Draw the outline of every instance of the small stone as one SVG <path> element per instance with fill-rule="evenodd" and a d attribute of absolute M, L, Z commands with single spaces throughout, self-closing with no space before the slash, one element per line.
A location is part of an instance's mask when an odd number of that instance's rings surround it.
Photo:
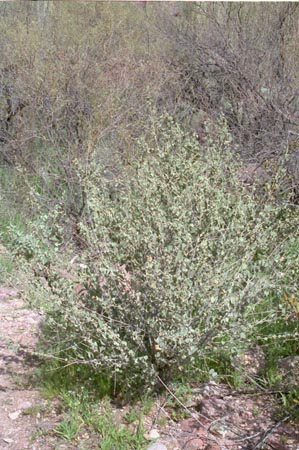
<path fill-rule="evenodd" d="M 278 370 L 281 377 L 281 380 L 284 385 L 291 386 L 296 388 L 298 386 L 299 370 L 299 356 L 297 355 L 293 355 L 295 356 L 291 356 L 283 358 L 278 361 Z"/>
<path fill-rule="evenodd" d="M 228 427 L 227 426 L 224 422 L 220 421 L 216 421 L 215 423 L 210 426 L 210 431 L 215 435 L 222 436 L 220 437 L 225 437 L 228 431 Z"/>
<path fill-rule="evenodd" d="M 153 429 L 151 430 L 147 433 L 144 435 L 145 439 L 150 440 L 158 439 L 160 436 L 160 435 L 157 429 Z"/>
<path fill-rule="evenodd" d="M 20 417 L 21 411 L 22 410 L 19 410 L 15 411 L 11 413 L 8 414 L 8 416 L 11 420 L 15 420 L 18 419 L 19 415 Z"/>
<path fill-rule="evenodd" d="M 13 439 L 6 437 L 2 439 L 4 440 L 3 441 L 8 444 L 15 442 L 13 440 Z"/>
<path fill-rule="evenodd" d="M 44 422 L 39 424 L 39 429 L 43 432 L 48 432 L 54 430 L 55 426 L 56 425 L 49 421 L 44 421 Z"/>
<path fill-rule="evenodd" d="M 266 365 L 266 359 L 264 351 L 258 345 L 254 345 L 237 356 L 233 358 L 233 365 L 237 368 L 242 370 L 246 376 L 254 377 L 258 375 L 265 369 Z"/>
<path fill-rule="evenodd" d="M 205 450 L 219 450 L 219 446 L 216 444 L 207 444 L 209 445 L 205 446 Z"/>
<path fill-rule="evenodd" d="M 37 320 L 31 317 L 27 318 L 27 323 L 31 324 L 35 324 L 37 321 Z"/>
<path fill-rule="evenodd" d="M 181 425 L 181 429 L 183 432 L 192 433 L 196 428 L 198 424 L 195 421 L 195 420 L 189 418 L 182 421 L 180 425 Z"/>
<path fill-rule="evenodd" d="M 187 401 L 185 406 L 188 408 L 197 408 L 200 404 L 203 399 L 203 396 L 198 394 L 199 395 L 195 395 L 192 397 Z"/>
<path fill-rule="evenodd" d="M 146 450 L 167 450 L 167 448 L 164 444 L 160 442 L 155 442 L 157 443 L 154 443 L 148 446 Z"/>
<path fill-rule="evenodd" d="M 184 450 L 201 450 L 205 448 L 205 445 L 202 439 L 198 438 L 193 438 L 195 439 L 190 439 L 186 442 L 184 446 Z"/>
<path fill-rule="evenodd" d="M 23 410 L 28 409 L 32 407 L 32 403 L 29 401 L 25 401 L 23 402 L 18 406 L 20 410 Z"/>

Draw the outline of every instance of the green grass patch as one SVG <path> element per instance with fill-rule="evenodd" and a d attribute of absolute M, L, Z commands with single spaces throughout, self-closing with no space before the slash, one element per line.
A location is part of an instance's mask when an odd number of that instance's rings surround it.
<path fill-rule="evenodd" d="M 63 418 L 54 431 L 57 436 L 70 442 L 74 442 L 79 439 L 82 443 L 87 436 L 92 437 L 97 436 L 100 450 L 109 450 L 116 448 L 127 450 L 142 450 L 146 448 L 146 442 L 144 438 L 143 416 L 149 413 L 154 401 L 152 397 L 145 396 L 136 404 L 132 404 L 128 412 L 123 418 L 121 423 L 115 412 L 117 408 L 113 409 L 111 401 L 113 386 L 106 375 L 99 376 L 94 374 L 86 367 L 74 366 L 64 367 L 58 362 L 46 362 L 36 373 L 36 379 L 40 385 L 42 396 L 49 400 L 59 399 L 60 403 L 59 411 L 63 413 Z"/>
<path fill-rule="evenodd" d="M 1 254 L 0 252 L 0 283 L 2 284 L 6 283 L 7 280 L 12 273 L 14 269 L 15 265 L 15 263 L 13 259 L 10 255 L 6 254 Z"/>

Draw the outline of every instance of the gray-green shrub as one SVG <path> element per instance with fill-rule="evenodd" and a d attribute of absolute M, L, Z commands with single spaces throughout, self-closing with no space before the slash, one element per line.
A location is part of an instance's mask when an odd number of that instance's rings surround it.
<path fill-rule="evenodd" d="M 105 177 L 105 171 L 93 158 L 78 176 L 86 194 L 87 211 L 80 225 L 81 238 L 85 241 L 85 249 L 77 268 L 76 281 L 67 280 L 56 273 L 51 286 L 52 308 L 47 319 L 48 339 L 52 338 L 52 345 L 58 346 L 66 364 L 86 364 L 112 378 L 119 387 L 130 389 L 140 385 L 153 387 L 159 378 L 168 381 L 180 375 L 195 375 L 198 361 L 216 350 L 232 354 L 256 341 L 261 327 L 280 319 L 279 299 L 285 291 L 298 296 L 298 287 L 291 263 L 285 264 L 284 254 L 289 240 L 298 239 L 298 216 L 269 201 L 258 201 L 237 181 L 241 164 L 232 151 L 232 143 L 224 123 L 218 123 L 218 130 L 208 130 L 205 143 L 200 145 L 194 137 L 187 134 L 167 116 L 153 121 L 151 138 L 140 142 L 143 158 L 133 162 L 127 178 L 112 179 Z"/>

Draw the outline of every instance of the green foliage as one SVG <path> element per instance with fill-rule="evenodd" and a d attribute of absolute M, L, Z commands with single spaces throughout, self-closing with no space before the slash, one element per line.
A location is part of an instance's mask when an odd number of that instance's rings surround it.
<path fill-rule="evenodd" d="M 75 166 L 79 160 L 82 165 L 91 148 L 96 150 L 99 160 L 117 168 L 125 166 L 131 150 L 133 139 L 143 131 L 148 112 L 146 100 L 149 94 L 154 100 L 169 97 L 163 93 L 171 84 L 172 75 L 151 39 L 151 58 L 148 57 L 147 26 L 152 21 L 148 12 L 131 3 L 108 4 L 81 4 L 77 2 L 68 5 L 61 3 L 54 8 L 52 2 L 33 2 L 26 5 L 0 4 L 0 30 L 3 38 L 0 53 L 0 78 L 2 87 L 0 93 L 0 164 L 4 163 L 13 170 L 16 166 L 26 170 L 39 195 L 40 206 L 45 210 L 59 204 L 74 221 L 79 216 L 84 205 L 83 193 L 77 180 Z M 22 179 L 19 195 L 26 190 Z"/>
<path fill-rule="evenodd" d="M 79 416 L 73 413 L 66 417 L 60 422 L 55 430 L 55 433 L 60 436 L 67 440 L 71 440 L 75 438 L 78 434 L 83 425 L 82 421 Z"/>
<path fill-rule="evenodd" d="M 116 426 L 113 420 L 111 410 L 107 406 L 105 413 L 97 419 L 94 424 L 97 431 L 100 433 L 101 439 L 99 448 L 102 450 L 109 450 L 113 448 L 121 448 L 125 450 L 143 450 L 145 447 L 145 441 L 143 437 L 144 431 L 142 424 L 141 416 L 138 420 L 137 430 L 136 433 L 132 433 L 128 428 L 123 425 Z"/>
<path fill-rule="evenodd" d="M 23 257 L 28 260 L 32 258 L 37 251 L 38 247 L 37 248 L 38 242 L 34 237 L 34 236 L 29 233 L 25 232 L 14 225 L 10 225 L 8 228 L 8 233 L 10 238 L 9 242 L 10 246 L 15 254 Z"/>
<path fill-rule="evenodd" d="M 132 393 L 139 387 L 152 389 L 159 386 L 159 377 L 166 381 L 176 378 L 195 376 L 197 364 L 213 351 L 231 356 L 256 341 L 258 330 L 279 320 L 279 306 L 275 301 L 286 292 L 298 295 L 298 288 L 292 268 L 298 261 L 296 256 L 285 264 L 285 254 L 298 230 L 298 217 L 272 202 L 258 202 L 237 182 L 241 164 L 231 150 L 232 143 L 224 123 L 219 123 L 216 131 L 208 133 L 205 144 L 201 146 L 168 117 L 157 120 L 152 120 L 152 134 L 140 142 L 143 158 L 132 162 L 130 178 L 109 178 L 95 159 L 77 174 L 86 194 L 86 215 L 78 227 L 86 245 L 76 274 L 82 286 L 81 294 L 76 293 L 72 281 L 56 278 L 50 299 L 52 307 L 47 319 L 48 339 L 57 344 L 62 358 L 68 363 L 88 365 L 97 373 L 109 373 L 114 385 L 114 393 L 124 389 Z"/>
<path fill-rule="evenodd" d="M 270 167 L 277 164 L 285 167 L 287 174 L 280 188 L 293 196 L 293 202 L 298 203 L 298 132 L 293 125 L 298 124 L 296 116 L 298 105 L 296 99 L 287 106 L 287 99 L 292 97 L 290 92 L 295 92 L 298 81 L 296 71 L 298 32 L 298 7 L 292 4 L 270 3 L 266 5 L 247 3 L 227 3 L 221 7 L 215 3 L 203 3 L 190 2 L 184 5 L 185 13 L 178 9 L 175 20 L 169 12 L 167 5 L 162 16 L 161 26 L 169 45 L 167 53 L 174 72 L 181 74 L 181 97 L 178 108 L 183 113 L 193 129 L 201 136 L 202 132 L 202 115 L 206 117 L 218 117 L 221 113 L 225 115 L 239 153 L 250 169 L 249 161 L 254 162 L 257 170 L 249 182 L 263 186 L 263 168 L 264 175 L 275 172 Z"/>
<path fill-rule="evenodd" d="M 168 397 L 165 406 L 167 409 L 172 420 L 177 421 L 183 420 L 185 418 L 190 417 L 190 413 L 188 409 L 181 406 L 188 404 L 191 398 L 191 388 L 190 386 L 180 382 L 181 383 L 175 383 L 171 385 L 171 393 L 172 394 L 168 393 Z"/>
<path fill-rule="evenodd" d="M 99 448 L 105 450 L 113 448 L 118 448 L 140 450 L 144 448 L 144 440 L 143 436 L 144 432 L 142 421 L 142 412 L 140 411 L 134 419 L 137 423 L 136 432 L 132 432 L 122 424 L 118 423 L 108 400 L 104 399 L 99 402 L 88 394 L 85 387 L 82 387 L 81 392 L 69 391 L 63 391 L 61 396 L 63 404 L 66 409 L 63 420 L 59 424 L 56 429 L 56 433 L 67 440 L 72 440 L 77 437 L 82 433 L 87 436 L 91 433 L 96 433 L 99 435 L 98 439 L 100 443 Z"/>
<path fill-rule="evenodd" d="M 50 361 L 36 372 L 36 378 L 39 383 L 43 397 L 48 399 L 49 405 L 55 397 L 56 410 L 63 417 L 55 429 L 56 434 L 66 440 L 71 441 L 78 440 L 89 448 L 88 441 L 90 436 L 97 439 L 100 449 L 118 448 L 140 450 L 144 448 L 144 442 L 143 415 L 148 413 L 149 409 L 152 405 L 153 400 L 145 397 L 140 406 L 132 407 L 128 415 L 123 418 L 125 423 L 134 423 L 135 431 L 128 429 L 124 424 L 120 423 L 120 419 L 111 406 L 109 398 L 112 394 L 109 379 L 99 375 L 95 377 L 87 366 L 70 366 L 62 370 L 58 363 Z M 26 410 L 26 414 L 34 414 L 36 411 Z"/>
<path fill-rule="evenodd" d="M 10 255 L 9 255 L 5 252 L 6 253 L 2 252 L 0 248 L 0 283 L 4 284 L 7 280 L 9 276 L 13 271 L 14 266 L 14 262 Z"/>
<path fill-rule="evenodd" d="M 289 392 L 285 394 L 281 394 L 281 401 L 283 408 L 282 412 L 281 409 L 279 412 L 282 416 L 286 414 L 286 413 L 290 413 L 293 419 L 297 420 L 298 422 L 299 418 L 299 389 L 293 389 Z"/>
<path fill-rule="evenodd" d="M 52 399 L 58 396 L 62 396 L 65 402 L 66 398 L 64 392 L 78 392 L 82 395 L 88 392 L 92 394 L 97 398 L 103 398 L 107 396 L 111 396 L 113 387 L 107 375 L 103 374 L 99 374 L 95 375 L 87 365 L 71 365 L 62 369 L 60 361 L 51 360 L 46 363 L 36 372 L 36 376 L 39 382 L 43 396 L 47 398 Z M 81 390 L 83 384 L 85 390 L 83 394 Z"/>
<path fill-rule="evenodd" d="M 42 371 L 44 396 L 61 397 L 66 413 L 56 432 L 71 441 L 89 427 L 101 435 L 101 448 L 142 448 L 142 415 L 151 408 L 151 397 L 131 409 L 125 419 L 138 425 L 137 435 L 113 423 L 111 407 L 105 402 L 96 410 L 98 398 L 116 396 L 121 403 L 124 398 L 161 388 L 161 380 L 171 384 L 177 398 L 184 403 L 188 398 L 188 381 L 224 380 L 235 388 L 242 388 L 249 380 L 231 363 L 237 354 L 256 343 L 264 349 L 268 368 L 251 382 L 287 390 L 277 369 L 277 359 L 299 354 L 299 303 L 298 280 L 299 267 L 298 204 L 297 73 L 297 6 L 232 5 L 182 4 L 87 3 L 47 2 L 0 3 L 1 56 L 0 61 L 0 283 L 17 283 L 25 289 L 31 304 L 46 310 L 46 319 L 42 326 L 41 348 L 52 361 L 49 373 Z M 291 410 L 298 400 L 297 390 L 283 394 L 284 409 Z M 171 416 L 178 419 L 185 413 L 171 396 Z M 242 165 L 235 149 L 247 161 L 253 157 L 261 164 L 250 171 L 253 165 Z M 170 111 L 180 125 L 166 115 L 158 119 L 153 109 Z M 248 174 L 251 193 L 238 182 Z M 208 117 L 220 117 L 222 113 L 227 121 L 218 121 L 206 122 Z M 187 135 L 186 129 L 193 129 L 198 136 Z"/>
<path fill-rule="evenodd" d="M 281 385 L 282 380 L 282 376 L 277 367 L 273 366 L 269 366 L 271 367 L 268 367 L 265 375 L 265 379 L 264 381 L 266 386 L 272 387 L 274 386 Z"/>

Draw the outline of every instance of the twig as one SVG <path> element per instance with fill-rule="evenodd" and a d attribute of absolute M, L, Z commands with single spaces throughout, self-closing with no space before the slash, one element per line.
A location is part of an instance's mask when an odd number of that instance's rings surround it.
<path fill-rule="evenodd" d="M 203 425 L 201 421 L 195 416 L 197 415 L 207 420 L 209 420 L 210 419 L 206 416 L 198 412 L 197 411 L 196 415 L 194 414 L 190 412 L 189 408 L 186 407 L 179 399 L 164 382 L 160 377 L 161 376 L 157 376 L 158 381 L 160 382 L 167 391 L 176 401 L 186 412 L 188 412 L 202 427 Z"/>
<path fill-rule="evenodd" d="M 253 396 L 253 397 L 258 396 L 272 395 L 279 394 L 286 394 L 290 391 L 288 390 L 271 390 L 267 391 L 267 390 L 265 391 L 261 391 L 256 392 L 254 391 L 236 391 L 229 394 L 229 395 L 236 396 L 242 395 Z"/>
<path fill-rule="evenodd" d="M 269 437 L 273 432 L 276 429 L 283 423 L 285 422 L 291 417 L 292 413 L 290 413 L 282 419 L 281 420 L 270 427 L 265 431 L 260 441 L 258 441 L 258 442 L 253 449 L 254 450 L 258 450 L 262 448 Z"/>
<path fill-rule="evenodd" d="M 248 436 L 241 438 L 237 439 L 239 438 L 234 439 L 234 442 L 239 443 L 246 441 L 249 441 L 261 435 L 261 432 L 258 432 L 250 436 Z"/>

